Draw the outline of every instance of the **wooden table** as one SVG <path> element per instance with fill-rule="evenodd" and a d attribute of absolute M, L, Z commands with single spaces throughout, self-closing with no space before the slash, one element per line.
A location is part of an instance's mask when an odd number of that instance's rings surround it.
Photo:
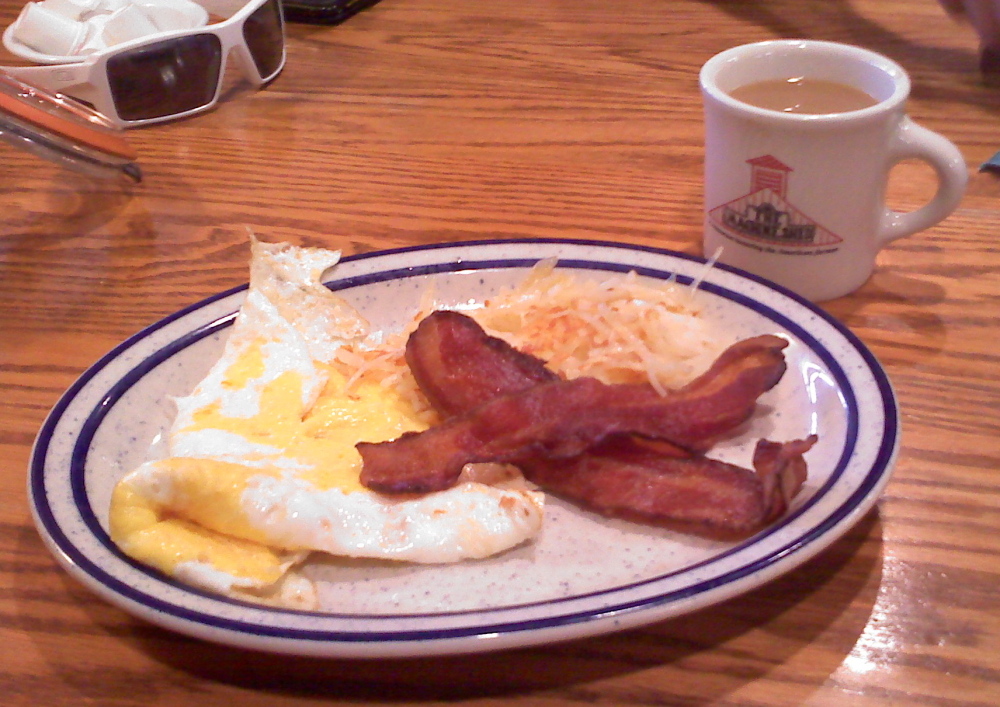
<path fill-rule="evenodd" d="M 933 0 L 574 0 L 503 3 L 491 0 L 387 0 L 338 27 L 288 26 L 288 67 L 259 93 L 237 85 L 210 115 L 127 133 L 140 154 L 146 180 L 133 189 L 78 176 L 0 143 L 0 526 L 0 703 L 7 705 L 290 705 L 328 703 L 767 705 L 994 705 L 1000 703 L 1000 382 L 996 322 L 1000 307 L 1000 180 L 977 167 L 1000 148 L 1000 95 L 978 75 L 975 34 L 945 15 Z M 856 43 L 889 55 L 912 72 L 912 117 L 959 144 L 972 177 L 960 210 L 936 228 L 889 246 L 880 256 L 877 273 L 859 292 L 823 306 L 873 348 L 896 387 L 902 410 L 903 442 L 896 472 L 877 508 L 817 559 L 750 594 L 695 614 L 614 635 L 500 654 L 413 661 L 360 662 L 277 657 L 201 643 L 143 623 L 91 595 L 59 569 L 32 527 L 24 482 L 32 441 L 49 408 L 78 375 L 119 341 L 177 309 L 247 280 L 247 225 L 264 238 L 359 252 L 404 245 L 494 237 L 571 237 L 605 239 L 699 252 L 703 126 L 696 71 L 711 55 L 734 44 L 775 37 L 807 37 Z M 890 203 L 908 211 L 930 198 L 934 177 L 924 165 L 904 163 L 893 174 Z M 0 20 L 9 25 L 22 4 L 2 0 Z"/>

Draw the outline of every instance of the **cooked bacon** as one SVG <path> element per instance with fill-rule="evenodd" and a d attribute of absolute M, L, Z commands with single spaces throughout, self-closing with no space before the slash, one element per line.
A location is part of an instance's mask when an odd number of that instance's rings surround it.
<path fill-rule="evenodd" d="M 724 539 L 745 537 L 785 513 L 806 479 L 805 453 L 816 443 L 816 436 L 784 443 L 759 440 L 754 453 L 752 470 L 713 460 L 672 443 L 615 433 L 579 454 L 564 457 L 524 450 L 515 460 L 526 477 L 552 493 L 602 514 L 665 526 L 697 535 Z M 469 318 L 453 312 L 438 312 L 427 317 L 407 343 L 407 359 L 420 385 L 444 415 L 465 414 L 492 398 L 526 390 L 555 378 L 541 362 L 486 334 Z M 732 385 L 741 371 L 755 371 L 757 388 L 770 388 L 784 371 L 781 339 L 765 337 L 742 342 L 724 352 L 709 371 L 680 392 L 708 395 Z M 382 453 L 386 449 L 374 444 L 366 451 L 366 462 Z M 381 461 L 386 464 L 399 463 L 399 458 L 389 457 Z M 431 484 L 447 483 L 450 472 Z M 782 358 L 780 367 L 774 363 L 775 355 Z M 423 448 L 428 454 L 441 451 Z"/>
<path fill-rule="evenodd" d="M 778 381 L 786 368 L 782 351 L 787 342 L 776 336 L 762 336 L 742 341 L 726 350 L 707 372 L 686 387 L 662 397 L 649 385 L 608 385 L 591 378 L 546 381 L 508 394 L 500 394 L 471 409 L 468 393 L 450 393 L 446 385 L 433 385 L 436 398 L 447 398 L 447 409 L 467 410 L 426 431 L 406 434 L 390 442 L 357 444 L 363 459 L 362 484 L 382 493 L 423 493 L 453 486 L 465 464 L 481 462 L 517 462 L 529 458 L 563 459 L 575 457 L 612 436 L 628 434 L 664 440 L 693 452 L 703 451 L 751 416 L 758 397 Z M 425 364 L 421 374 L 425 381 L 445 377 L 444 357 L 414 353 L 413 359 Z M 488 397 L 483 384 L 478 383 L 475 399 Z M 439 336 L 426 343 L 432 348 L 447 340 Z M 422 346 L 420 335 L 412 335 L 416 349 Z M 494 348 L 494 355 L 510 355 Z"/>
<path fill-rule="evenodd" d="M 555 380 L 559 377 L 546 368 L 544 361 L 516 349 L 503 340 L 488 336 L 472 318 L 455 311 L 439 310 L 425 317 L 408 339 L 405 356 L 418 384 L 436 410 L 447 416 L 463 413 L 498 395 L 520 392 L 543 382 Z M 788 342 L 778 336 L 764 335 L 740 341 L 723 352 L 710 369 L 683 388 L 680 392 L 708 394 L 733 382 L 732 378 L 745 374 L 744 385 L 764 392 L 779 381 L 785 370 L 783 351 Z M 650 386 L 633 386 L 646 389 L 643 394 L 648 395 L 654 392 Z M 745 409 L 735 414 L 738 418 L 748 414 Z M 751 413 L 756 398 L 749 403 Z"/>
<path fill-rule="evenodd" d="M 803 455 L 819 440 L 815 433 L 805 439 L 779 443 L 763 439 L 758 442 L 754 451 L 752 463 L 763 485 L 764 498 L 769 500 L 767 519 L 777 518 L 785 512 L 807 479 L 808 471 Z"/>
<path fill-rule="evenodd" d="M 465 464 L 487 462 L 512 462 L 520 455 L 536 450 L 556 456 L 573 456 L 601 439 L 601 426 L 586 424 L 585 415 L 592 401 L 600 395 L 602 384 L 590 377 L 568 381 L 557 381 L 538 385 L 518 393 L 497 396 L 466 413 L 448 418 L 441 424 L 419 433 L 407 433 L 392 441 L 377 443 L 359 442 L 356 446 L 362 457 L 361 484 L 383 493 L 423 493 L 448 488 L 454 484 Z"/>
<path fill-rule="evenodd" d="M 555 380 L 559 377 L 547 368 L 540 359 L 520 351 L 501 339 L 487 335 L 473 319 L 455 311 L 439 310 L 425 317 L 408 340 L 405 352 L 406 361 L 421 390 L 435 409 L 446 417 L 463 413 L 499 395 L 520 392 L 541 383 Z"/>
<path fill-rule="evenodd" d="M 666 527 L 700 536 L 721 539 L 745 537 L 757 531 L 784 513 L 805 479 L 802 456 L 816 441 L 815 437 L 782 444 L 761 440 L 754 458 L 756 472 L 699 455 L 632 437 L 613 438 L 581 455 L 567 459 L 532 458 L 520 460 L 518 466 L 529 480 L 561 497 L 602 514 Z"/>
<path fill-rule="evenodd" d="M 519 351 L 500 339 L 488 336 L 474 320 L 458 312 L 442 310 L 427 316 L 409 338 L 406 347 L 406 359 L 419 385 L 434 407 L 445 416 L 467 413 L 477 406 L 496 397 L 526 391 L 541 383 L 559 380 L 540 359 Z M 661 397 L 650 385 L 609 385 L 600 400 L 631 401 L 626 411 L 622 406 L 609 414 L 647 416 L 669 401 L 670 417 L 683 420 L 673 433 L 663 434 L 635 429 L 630 431 L 655 437 L 663 437 L 696 451 L 706 451 L 719 438 L 749 418 L 755 407 L 757 398 L 780 380 L 786 367 L 782 351 L 788 343 L 778 336 L 764 335 L 743 340 L 726 349 L 706 372 L 680 390 Z M 672 422 L 664 419 L 646 421 L 646 426 L 654 426 L 660 431 Z"/>

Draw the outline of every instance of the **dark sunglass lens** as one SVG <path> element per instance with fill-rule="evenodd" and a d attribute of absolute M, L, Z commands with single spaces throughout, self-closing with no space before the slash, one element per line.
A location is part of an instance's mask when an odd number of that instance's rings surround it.
<path fill-rule="evenodd" d="M 110 58 L 107 64 L 107 74 L 116 109 L 123 120 L 141 120 L 175 115 L 210 104 L 217 92 L 222 57 L 221 44 L 218 38 L 210 34 L 199 34 L 165 40 L 120 53 Z"/>
<path fill-rule="evenodd" d="M 269 0 L 248 17 L 243 27 L 243 35 L 260 76 L 267 81 L 281 69 L 284 45 L 284 36 L 281 11 L 277 0 Z"/>

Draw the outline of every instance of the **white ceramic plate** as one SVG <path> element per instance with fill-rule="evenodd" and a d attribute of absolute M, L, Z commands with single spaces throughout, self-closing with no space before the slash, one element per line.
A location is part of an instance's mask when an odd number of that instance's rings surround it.
<path fill-rule="evenodd" d="M 701 292 L 707 315 L 734 338 L 776 332 L 788 338 L 788 371 L 777 387 L 766 394 L 746 434 L 713 451 L 714 456 L 746 465 L 757 437 L 785 440 L 817 432 L 821 442 L 808 453 L 810 480 L 787 516 L 753 538 L 738 544 L 711 543 L 639 525 L 599 518 L 548 497 L 544 530 L 538 541 L 493 559 L 446 566 L 416 566 L 369 562 L 331 562 L 316 568 L 328 614 L 261 607 L 191 589 L 129 560 L 111 543 L 106 529 L 110 491 L 117 480 L 145 458 L 172 417 L 168 396 L 186 393 L 217 358 L 246 288 L 225 292 L 176 313 L 127 340 L 89 369 L 61 398 L 39 432 L 31 462 L 28 487 L 37 526 L 53 553 L 69 572 L 102 597 L 141 618 L 179 632 L 222 643 L 292 654 L 346 657 L 382 657 L 477 652 L 563 640 L 631 627 L 678 615 L 739 595 L 808 560 L 843 534 L 874 505 L 888 479 L 898 447 L 898 410 L 889 380 L 870 352 L 846 329 L 816 307 L 765 282 L 720 265 L 707 270 L 698 258 L 656 249 L 587 241 L 533 240 L 446 244 L 347 257 L 333 272 L 329 284 L 380 327 L 398 327 L 410 316 L 424 288 L 433 283 L 439 299 L 456 304 L 480 299 L 504 285 L 517 282 L 536 260 L 554 256 L 583 277 L 606 277 L 636 269 L 641 276 L 689 283 L 704 275 Z"/>

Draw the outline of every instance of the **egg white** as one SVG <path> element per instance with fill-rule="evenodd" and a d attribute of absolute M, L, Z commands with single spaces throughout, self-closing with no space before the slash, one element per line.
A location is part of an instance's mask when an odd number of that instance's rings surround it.
<path fill-rule="evenodd" d="M 167 439 L 167 458 L 149 461 L 124 477 L 112 497 L 111 538 L 128 554 L 183 581 L 215 591 L 239 595 L 246 593 L 282 604 L 310 608 L 316 591 L 292 569 L 315 551 L 337 556 L 423 563 L 447 563 L 493 555 L 532 539 L 541 529 L 545 498 L 517 473 L 493 467 L 468 470 L 454 488 L 426 495 L 389 498 L 354 484 L 338 482 L 338 469 L 327 475 L 307 458 L 241 433 L 241 425 L 253 426 L 266 416 L 265 401 L 280 393 L 292 421 L 315 413 L 331 379 L 329 362 L 344 343 L 362 344 L 370 334 L 367 322 L 347 303 L 322 285 L 322 274 L 339 261 L 339 252 L 266 243 L 253 239 L 250 288 L 219 360 L 189 395 L 176 399 L 177 413 Z M 415 424 L 389 390 L 382 399 L 362 399 L 360 426 L 400 434 Z M 216 419 L 232 423 L 213 427 L 204 421 Z"/>

